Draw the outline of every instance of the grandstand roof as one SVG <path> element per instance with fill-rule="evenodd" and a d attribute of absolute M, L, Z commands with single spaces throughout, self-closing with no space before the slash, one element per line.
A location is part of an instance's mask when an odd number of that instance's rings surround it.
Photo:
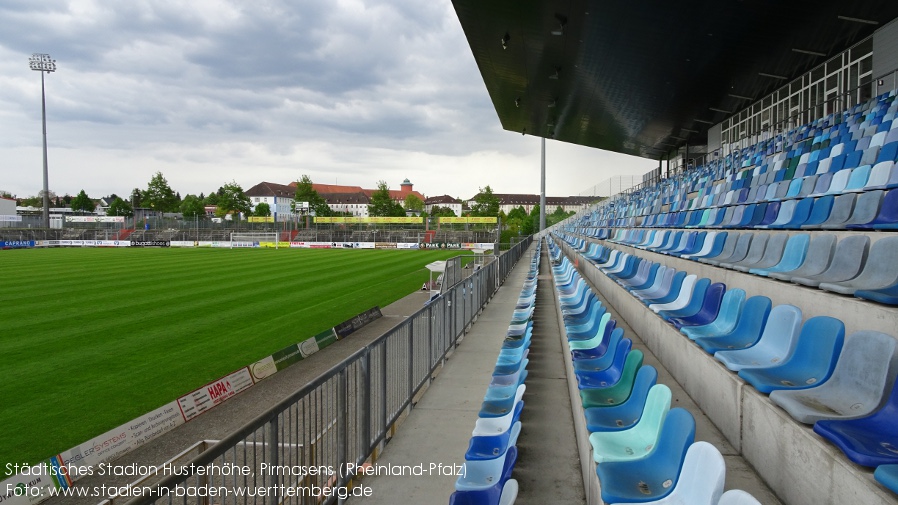
<path fill-rule="evenodd" d="M 707 129 L 873 33 L 875 29 L 898 17 L 898 3 L 881 0 L 858 2 L 828 0 L 766 1 L 702 1 L 544 0 L 523 4 L 515 0 L 452 0 L 458 16 L 504 129 L 654 159 L 684 144 L 705 144 Z"/>

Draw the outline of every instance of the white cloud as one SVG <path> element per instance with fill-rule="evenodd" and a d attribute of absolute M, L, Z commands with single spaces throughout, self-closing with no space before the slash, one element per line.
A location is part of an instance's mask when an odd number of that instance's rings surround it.
<path fill-rule="evenodd" d="M 396 188 L 406 176 L 424 194 L 468 197 L 487 184 L 500 192 L 539 192 L 539 139 L 502 131 L 451 3 L 413 0 L 265 1 L 247 3 L 239 0 L 135 0 L 126 2 L 5 0 L 0 16 L 0 160 L 0 188 L 22 196 L 36 194 L 41 185 L 40 78 L 26 66 L 31 52 L 48 52 L 58 60 L 58 72 L 46 76 L 49 155 L 51 189 L 63 194 L 85 189 L 90 195 L 127 194 L 134 187 L 144 187 L 154 172 L 161 171 L 180 194 L 212 191 L 232 179 L 248 187 L 262 180 L 286 183 L 308 173 L 315 180 L 370 187 L 383 178 Z M 655 162 L 549 141 L 547 190 L 552 195 L 575 194 L 618 173 L 641 174 L 656 166 Z"/>

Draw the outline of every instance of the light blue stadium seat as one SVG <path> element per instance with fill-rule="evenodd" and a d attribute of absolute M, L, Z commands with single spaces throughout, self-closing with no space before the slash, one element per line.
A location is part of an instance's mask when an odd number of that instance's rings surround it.
<path fill-rule="evenodd" d="M 793 390 L 806 389 L 827 381 L 834 369 L 843 345 L 845 328 L 841 320 L 827 316 L 816 316 L 805 322 L 790 353 L 782 360 L 777 361 L 768 366 L 743 366 L 737 374 L 761 392 L 768 394 L 776 389 Z"/>
<path fill-rule="evenodd" d="M 796 270 L 804 261 L 808 250 L 810 239 L 810 234 L 799 234 L 789 237 L 780 259 L 775 265 L 768 267 L 764 267 L 761 261 L 756 267 L 749 270 L 748 272 L 756 275 L 767 276 L 772 273 Z"/>
<path fill-rule="evenodd" d="M 803 262 L 796 268 L 792 270 L 788 270 L 768 271 L 768 277 L 788 281 L 794 277 L 803 277 L 817 275 L 825 271 L 831 262 L 837 239 L 833 234 L 815 234 L 808 244 Z"/>
<path fill-rule="evenodd" d="M 718 505 L 762 505 L 753 495 L 743 490 L 731 490 L 724 492 L 717 504 Z"/>
<path fill-rule="evenodd" d="M 721 335 L 731 332 L 735 328 L 746 294 L 744 290 L 736 288 L 728 290 L 724 293 L 717 316 L 713 321 L 705 325 L 695 326 L 684 326 L 680 328 L 681 332 L 691 339 Z"/>
<path fill-rule="evenodd" d="M 801 311 L 798 307 L 791 305 L 779 305 L 771 310 L 761 335 L 757 342 L 749 348 L 729 350 L 723 350 L 715 352 L 714 357 L 720 361 L 731 370 L 737 372 L 745 367 L 769 366 L 781 362 L 790 355 L 796 343 L 802 319 Z"/>
<path fill-rule="evenodd" d="M 494 435 L 477 435 L 470 437 L 468 449 L 465 454 L 465 461 L 474 461 L 498 458 L 505 454 L 508 448 L 516 445 L 516 442 L 521 430 L 521 422 L 517 421 L 513 425 L 510 430 Z"/>
<path fill-rule="evenodd" d="M 609 407 L 592 407 L 584 410 L 587 425 L 587 429 L 590 433 L 598 431 L 614 431 L 628 428 L 636 424 L 642 415 L 649 392 L 656 384 L 658 375 L 657 371 L 652 365 L 644 365 L 638 371 L 632 389 L 628 398 L 621 404 Z"/>
<path fill-rule="evenodd" d="M 809 216 L 799 227 L 803 229 L 807 228 L 818 227 L 829 219 L 835 199 L 832 195 L 828 195 L 821 197 L 812 199 L 813 203 Z"/>
<path fill-rule="evenodd" d="M 891 464 L 887 465 L 882 465 L 878 466 L 874 473 L 874 478 L 881 484 L 889 489 L 894 493 L 898 494 L 898 464 Z"/>
<path fill-rule="evenodd" d="M 679 477 L 688 448 L 692 445 L 695 435 L 695 422 L 693 416 L 686 410 L 679 407 L 670 410 L 662 427 L 658 447 L 645 458 L 633 461 L 613 462 L 598 465 L 597 472 L 601 487 L 601 498 L 606 503 L 644 503 L 659 499 L 671 493 Z"/>
<path fill-rule="evenodd" d="M 593 448 L 593 457 L 596 463 L 602 464 L 610 462 L 629 461 L 645 458 L 652 451 L 659 442 L 661 428 L 670 408 L 671 392 L 665 384 L 657 384 L 650 389 L 645 403 L 644 410 L 638 422 L 633 426 L 623 430 L 594 432 L 589 435 L 589 441 Z"/>

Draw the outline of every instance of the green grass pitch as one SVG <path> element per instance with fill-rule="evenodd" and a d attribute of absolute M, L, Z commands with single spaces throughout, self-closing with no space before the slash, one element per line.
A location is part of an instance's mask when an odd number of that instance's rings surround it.
<path fill-rule="evenodd" d="M 458 255 L 459 251 L 227 249 L 81 249 L 0 251 L 0 358 L 3 364 L 0 385 L 0 476 L 5 474 L 6 463 L 34 463 L 72 447 L 158 407 L 202 385 L 339 323 L 374 305 L 385 306 L 419 288 L 429 278 L 426 263 Z"/>

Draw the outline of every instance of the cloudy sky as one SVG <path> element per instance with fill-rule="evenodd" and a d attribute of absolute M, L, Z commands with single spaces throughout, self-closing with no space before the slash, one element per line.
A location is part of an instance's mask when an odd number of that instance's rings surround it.
<path fill-rule="evenodd" d="M 539 193 L 539 139 L 502 130 L 450 0 L 8 0 L 1 1 L 0 12 L 0 189 L 22 197 L 37 194 L 42 186 L 40 75 L 27 67 L 31 53 L 48 53 L 57 61 L 58 71 L 46 76 L 50 189 L 62 194 L 86 190 L 93 198 L 143 187 L 158 170 L 181 195 L 212 191 L 232 179 L 247 188 L 263 180 L 286 184 L 307 173 L 315 182 L 373 186 L 383 178 L 395 189 L 408 177 L 423 194 L 468 197 L 487 184 L 500 193 Z M 578 194 L 615 175 L 639 175 L 652 169 L 656 162 L 552 141 L 547 142 L 547 192 L 551 195 Z"/>

